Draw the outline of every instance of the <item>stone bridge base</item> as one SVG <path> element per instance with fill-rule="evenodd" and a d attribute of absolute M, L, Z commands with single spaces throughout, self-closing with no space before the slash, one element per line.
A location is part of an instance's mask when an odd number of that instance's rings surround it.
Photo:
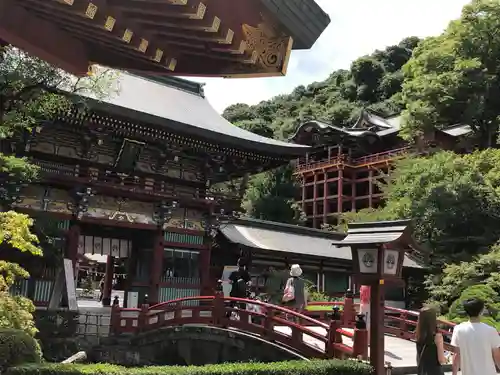
<path fill-rule="evenodd" d="M 105 362 L 129 366 L 158 365 L 198 365 L 234 362 L 247 362 L 251 361 L 266 362 L 271 362 L 302 359 L 306 361 L 306 358 L 285 347 L 267 341 L 257 336 L 231 329 L 226 329 L 206 326 L 190 325 L 189 326 L 169 327 L 131 337 L 110 337 L 104 341 L 91 352 L 89 358 L 93 362 Z"/>

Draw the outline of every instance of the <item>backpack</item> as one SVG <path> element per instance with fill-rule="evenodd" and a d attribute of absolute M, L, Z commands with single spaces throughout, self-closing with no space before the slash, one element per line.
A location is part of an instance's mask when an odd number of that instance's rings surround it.
<path fill-rule="evenodd" d="M 289 282 L 291 283 L 287 283 L 287 285 L 284 290 L 284 293 L 282 299 L 283 302 L 289 302 L 295 300 L 295 290 L 293 280 Z"/>

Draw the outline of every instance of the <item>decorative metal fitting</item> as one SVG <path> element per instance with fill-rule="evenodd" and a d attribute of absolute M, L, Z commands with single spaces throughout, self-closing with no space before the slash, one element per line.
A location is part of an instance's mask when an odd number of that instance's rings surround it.
<path fill-rule="evenodd" d="M 173 213 L 178 207 L 178 202 L 176 201 L 166 202 L 168 201 L 161 201 L 158 205 L 153 215 L 153 219 L 157 225 L 157 226 L 162 228 L 166 224 L 172 219 Z"/>
<path fill-rule="evenodd" d="M 0 183 L 0 199 L 1 203 L 7 206 L 11 206 L 17 203 L 21 203 L 22 199 L 21 196 L 21 191 L 25 184 L 22 184 L 16 181 L 10 181 L 6 180 Z"/>
<path fill-rule="evenodd" d="M 338 306 L 334 305 L 332 309 L 333 311 L 331 318 L 332 320 L 336 321 L 340 320 L 341 316 L 339 310 L 340 310 Z"/>
<path fill-rule="evenodd" d="M 73 201 L 69 201 L 67 204 L 67 208 L 72 211 L 74 216 L 78 219 L 81 219 L 88 210 L 89 206 L 89 198 L 95 195 L 91 187 L 81 187 L 74 190 L 72 194 Z"/>
<path fill-rule="evenodd" d="M 205 214 L 201 223 L 202 227 L 203 227 L 208 235 L 215 236 L 220 228 L 227 224 L 228 222 L 239 218 L 240 214 L 236 211 L 232 211 L 228 213 L 223 209 L 220 209 L 219 213 L 215 213 L 211 215 L 209 214 Z"/>
<path fill-rule="evenodd" d="M 367 327 L 365 319 L 365 315 L 363 314 L 359 314 L 355 316 L 357 317 L 357 319 L 355 323 L 355 327 L 358 329 L 366 329 Z"/>

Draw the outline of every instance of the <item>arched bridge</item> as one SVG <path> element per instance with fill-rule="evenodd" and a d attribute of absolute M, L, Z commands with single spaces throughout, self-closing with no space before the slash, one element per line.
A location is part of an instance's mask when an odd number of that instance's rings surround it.
<path fill-rule="evenodd" d="M 151 306 L 146 305 L 139 309 L 112 308 L 111 331 L 118 337 L 129 337 L 134 346 L 146 348 L 147 363 L 160 364 L 158 357 L 165 358 L 162 352 L 176 353 L 169 363 L 178 364 L 198 363 L 201 359 L 196 353 L 207 352 L 199 346 L 205 341 L 205 347 L 215 352 L 203 363 L 250 360 L 269 361 L 296 358 L 336 358 L 356 357 L 368 358 L 367 333 L 364 329 L 355 329 L 355 319 L 357 307 L 351 298 L 347 298 L 342 302 L 318 302 L 310 304 L 312 311 L 295 312 L 285 308 L 254 300 L 240 299 L 217 295 L 182 298 Z M 416 358 L 415 345 L 412 341 L 418 313 L 410 311 L 387 307 L 385 316 L 386 338 L 386 360 L 395 367 L 414 368 Z M 451 336 L 453 323 L 441 321 L 441 328 L 444 336 Z M 234 306 L 244 304 L 248 308 L 235 310 Z M 321 311 L 314 311 L 317 306 L 322 306 Z M 188 341 L 195 343 L 186 348 Z M 246 357 L 241 353 L 251 353 Z M 175 351 L 172 345 L 177 345 Z"/>

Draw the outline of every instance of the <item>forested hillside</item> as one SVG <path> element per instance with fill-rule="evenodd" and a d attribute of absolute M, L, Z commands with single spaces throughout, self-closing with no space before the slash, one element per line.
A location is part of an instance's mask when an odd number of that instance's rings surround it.
<path fill-rule="evenodd" d="M 234 124 L 256 133 L 280 139 L 286 139 L 293 134 L 299 124 L 309 119 L 320 119 L 338 126 L 347 126 L 355 120 L 362 108 L 368 107 L 383 114 L 388 115 L 402 110 L 401 97 L 401 87 L 403 80 L 402 66 L 408 61 L 420 39 L 414 37 L 410 37 L 403 40 L 397 45 L 389 47 L 381 51 L 375 51 L 372 55 L 361 57 L 352 63 L 350 70 L 336 70 L 325 81 L 312 83 L 306 87 L 301 85 L 295 88 L 291 94 L 278 96 L 254 106 L 249 106 L 245 104 L 237 104 L 229 106 L 223 113 L 224 117 Z"/>

